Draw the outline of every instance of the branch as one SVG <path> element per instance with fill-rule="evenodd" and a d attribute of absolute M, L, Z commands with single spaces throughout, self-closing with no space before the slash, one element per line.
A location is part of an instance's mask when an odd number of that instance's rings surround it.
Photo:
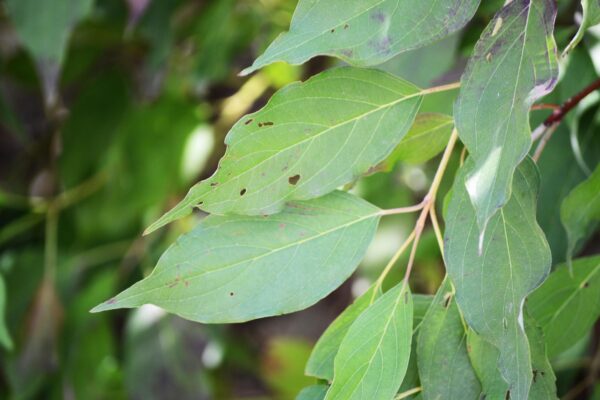
<path fill-rule="evenodd" d="M 542 138 L 542 139 L 534 154 L 533 159 L 537 162 L 546 144 L 558 126 L 569 112 L 573 109 L 584 99 L 589 95 L 600 88 L 600 79 L 597 79 L 577 94 L 570 98 L 557 108 L 555 108 L 551 115 L 540 125 L 532 132 L 532 141 Z"/>

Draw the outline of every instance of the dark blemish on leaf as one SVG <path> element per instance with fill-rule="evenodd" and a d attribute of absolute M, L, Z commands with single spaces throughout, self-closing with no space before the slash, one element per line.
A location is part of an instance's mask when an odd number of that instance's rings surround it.
<path fill-rule="evenodd" d="M 467 345 L 467 352 L 470 353 L 472 352 L 472 347 L 469 345 Z"/>
<path fill-rule="evenodd" d="M 218 182 L 214 182 L 209 185 L 212 187 L 214 187 L 218 185 Z"/>
<path fill-rule="evenodd" d="M 382 23 L 384 23 L 386 19 L 386 16 L 382 10 L 376 10 L 371 14 L 371 18 L 377 22 Z"/>
<path fill-rule="evenodd" d="M 371 40 L 369 41 L 369 45 L 375 49 L 378 53 L 383 54 L 389 54 L 391 51 L 390 47 L 391 45 L 391 39 L 388 35 L 378 40 Z"/>
<path fill-rule="evenodd" d="M 229 294 L 230 296 L 234 296 L 234 292 L 230 292 Z"/>
<path fill-rule="evenodd" d="M 539 371 L 539 373 L 543 376 L 541 377 L 545 376 L 545 372 L 543 371 Z"/>
<path fill-rule="evenodd" d="M 335 28 L 333 29 L 331 29 L 330 32 L 333 33 L 335 32 Z"/>
<path fill-rule="evenodd" d="M 583 284 L 583 288 L 588 288 L 589 286 L 589 281 L 588 281 L 584 283 Z"/>
<path fill-rule="evenodd" d="M 263 125 L 266 126 L 273 126 L 274 124 L 273 122 L 269 121 L 268 122 L 264 122 Z"/>
<path fill-rule="evenodd" d="M 245 124 L 246 125 L 248 125 L 253 122 L 253 119 L 250 119 L 246 121 Z"/>
<path fill-rule="evenodd" d="M 447 293 L 445 296 L 443 307 L 446 308 L 448 308 L 450 304 L 452 297 L 452 293 Z"/>
<path fill-rule="evenodd" d="M 539 372 L 535 369 L 532 370 L 533 376 L 533 383 L 536 383 L 538 373 Z"/>
<path fill-rule="evenodd" d="M 288 180 L 289 184 L 294 185 L 296 185 L 300 179 L 302 177 L 298 174 L 295 175 L 288 178 Z"/>
<path fill-rule="evenodd" d="M 343 28 L 346 29 L 350 28 L 349 27 L 349 24 L 345 24 Z"/>
<path fill-rule="evenodd" d="M 507 390 L 505 397 L 505 400 L 509 400 L 511 396 L 510 395 L 510 390 Z"/>
<path fill-rule="evenodd" d="M 503 324 L 503 328 L 506 329 L 508 328 L 508 324 L 506 318 L 503 318 L 502 322 Z"/>
<path fill-rule="evenodd" d="M 243 196 L 246 192 L 247 191 L 244 187 L 240 192 L 240 196 Z"/>
<path fill-rule="evenodd" d="M 204 203 L 205 202 L 202 201 L 198 202 L 198 205 L 203 205 Z"/>
<path fill-rule="evenodd" d="M 114 297 L 112 298 L 107 301 L 106 300 L 106 304 L 115 304 L 117 301 L 116 297 Z"/>

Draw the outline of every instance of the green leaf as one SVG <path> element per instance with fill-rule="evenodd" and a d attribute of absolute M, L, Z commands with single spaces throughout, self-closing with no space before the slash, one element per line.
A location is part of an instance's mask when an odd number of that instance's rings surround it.
<path fill-rule="evenodd" d="M 306 365 L 305 374 L 326 380 L 332 381 L 334 377 L 334 360 L 343 339 L 351 326 L 354 322 L 371 304 L 371 302 L 379 298 L 382 294 L 380 290 L 373 297 L 373 286 L 368 291 L 358 298 L 336 318 L 322 335 L 317 342 Z M 428 295 L 415 294 L 413 297 L 413 326 L 415 331 L 420 325 L 424 316 L 432 301 L 432 296 Z"/>
<path fill-rule="evenodd" d="M 581 239 L 587 236 L 589 230 L 593 228 L 600 219 L 600 164 L 590 177 L 572 190 L 562 203 L 561 208 L 561 220 L 566 230 L 568 239 L 567 254 L 567 262 L 570 263 L 577 245 Z"/>
<path fill-rule="evenodd" d="M 379 220 L 379 209 L 363 200 L 344 192 L 335 192 L 318 199 L 290 203 L 281 214 L 269 217 L 227 216 L 209 216 L 194 230 L 182 236 L 162 256 L 152 274 L 115 297 L 96 307 L 93 312 L 122 308 L 129 308 L 151 303 L 191 320 L 207 323 L 229 323 L 294 312 L 308 307 L 327 295 L 351 275 L 362 258 L 373 236 Z"/>
<path fill-rule="evenodd" d="M 52 105 L 56 99 L 56 86 L 58 82 L 59 73 L 65 54 L 70 34 L 77 23 L 89 13 L 95 0 L 58 0 L 48 1 L 26 0 L 7 0 L 5 4 L 18 35 L 24 46 L 33 56 L 41 75 L 47 102 Z"/>
<path fill-rule="evenodd" d="M 420 380 L 423 389 L 422 395 L 425 400 L 429 399 L 466 400 L 471 399 L 478 400 L 480 392 L 479 382 L 470 363 L 466 345 L 467 336 L 457 304 L 456 304 L 449 279 L 445 279 L 426 314 L 419 331 L 417 353 Z"/>
<path fill-rule="evenodd" d="M 242 75 L 246 75 L 276 61 L 283 61 L 293 64 L 300 64 L 318 55 L 327 55 L 339 58 L 353 65 L 364 66 L 380 64 L 400 53 L 427 45 L 460 29 L 472 18 L 479 4 L 479 0 L 449 0 L 442 2 L 435 0 L 421 0 L 417 2 L 410 0 L 335 0 L 331 1 L 301 0 L 296 9 L 288 32 L 281 34 L 251 66 L 242 71 Z"/>
<path fill-rule="evenodd" d="M 407 286 L 401 283 L 381 297 L 370 307 L 357 318 L 344 338 L 335 359 L 333 383 L 326 396 L 326 400 L 393 399 L 399 388 L 406 372 L 409 360 L 412 336 L 412 320 L 413 308 L 412 297 Z"/>
<path fill-rule="evenodd" d="M 214 175 L 193 187 L 184 200 L 150 227 L 149 232 L 190 213 L 194 205 L 213 214 L 234 213 L 248 215 L 271 214 L 279 212 L 287 201 L 315 198 L 351 182 L 387 157 L 408 131 L 421 104 L 422 92 L 414 85 L 380 71 L 351 68 L 340 68 L 326 71 L 302 83 L 294 83 L 277 92 L 263 109 L 240 120 L 226 136 L 227 151 Z"/>
<path fill-rule="evenodd" d="M 543 233 L 536 222 L 536 203 L 540 179 L 536 166 L 530 158 L 526 158 L 516 171 L 510 200 L 490 221 L 487 233 L 482 244 L 482 253 L 479 252 L 479 244 L 477 219 L 464 184 L 465 176 L 473 165 L 473 161 L 468 159 L 455 181 L 452 197 L 448 206 L 445 254 L 448 273 L 456 287 L 456 299 L 470 326 L 485 339 L 501 350 L 498 365 L 503 377 L 510 385 L 511 399 L 527 399 L 532 376 L 529 346 L 523 324 L 523 306 L 526 296 L 544 280 L 550 269 L 551 259 L 550 250 Z"/>
<path fill-rule="evenodd" d="M 6 295 L 6 288 L 4 280 L 0 274 L 0 345 L 8 350 L 12 350 L 13 344 L 5 322 L 5 317 Z"/>
<path fill-rule="evenodd" d="M 436 156 L 446 147 L 454 126 L 452 117 L 443 114 L 433 113 L 424 113 L 418 115 L 409 131 L 385 162 L 386 167 L 390 168 L 399 161 L 416 164 L 425 162 Z"/>
<path fill-rule="evenodd" d="M 530 344 L 533 379 L 529 399 L 532 400 L 557 400 L 556 378 L 546 352 L 546 344 L 542 329 L 533 318 L 527 314 L 525 320 L 525 328 Z"/>
<path fill-rule="evenodd" d="M 568 45 L 563 52 L 563 57 L 572 51 L 582 40 L 587 29 L 591 27 L 600 23 L 600 0 L 581 0 L 582 7 L 583 11 L 583 15 L 582 19 L 581 24 L 576 34 Z"/>
<path fill-rule="evenodd" d="M 343 339 L 353 323 L 371 304 L 373 301 L 381 296 L 381 290 L 378 290 L 375 294 L 373 293 L 374 287 L 371 287 L 368 291 L 358 298 L 335 319 L 319 339 L 316 344 L 311 354 L 306 366 L 305 373 L 308 375 L 332 381 L 334 377 L 334 360 Z"/>
<path fill-rule="evenodd" d="M 571 276 L 566 264 L 560 266 L 551 274 L 544 284 L 531 295 L 528 302 L 530 312 L 543 328 L 547 343 L 548 355 L 552 358 L 569 349 L 586 335 L 600 315 L 600 256 L 574 260 Z"/>
<path fill-rule="evenodd" d="M 461 139 L 475 162 L 469 170 L 466 184 L 470 199 L 475 208 L 479 230 L 483 234 L 490 219 L 510 198 L 512 181 L 515 169 L 527 154 L 531 145 L 531 132 L 529 124 L 529 110 L 534 101 L 552 90 L 557 80 L 558 74 L 556 47 L 553 36 L 553 29 L 556 12 L 555 0 L 531 0 L 527 1 L 510 1 L 495 17 L 486 28 L 478 42 L 461 80 L 461 90 L 455 106 L 456 125 Z"/>
<path fill-rule="evenodd" d="M 468 334 L 468 341 L 469 355 L 472 364 L 482 385 L 481 398 L 492 399 L 508 399 L 508 385 L 504 380 L 497 367 L 497 362 L 500 353 L 497 348 L 470 330 Z M 526 315 L 525 320 L 525 327 L 531 351 L 532 375 L 532 384 L 528 400 L 542 400 L 557 399 L 556 393 L 555 376 L 546 354 L 544 338 L 541 330 L 537 325 L 534 319 Z"/>
<path fill-rule="evenodd" d="M 470 360 L 473 367 L 481 384 L 482 389 L 480 399 L 507 399 L 508 384 L 502 377 L 498 369 L 498 362 L 499 354 L 498 349 L 471 329 L 467 331 L 467 345 Z"/>
<path fill-rule="evenodd" d="M 296 400 L 322 400 L 324 399 L 328 389 L 328 386 L 323 384 L 318 384 L 316 385 L 308 386 L 301 391 L 296 398 Z"/>

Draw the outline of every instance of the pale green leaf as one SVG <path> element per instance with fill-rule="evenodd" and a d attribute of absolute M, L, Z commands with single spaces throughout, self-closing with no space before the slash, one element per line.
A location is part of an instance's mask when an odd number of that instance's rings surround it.
<path fill-rule="evenodd" d="M 191 212 L 193 205 L 213 214 L 235 213 L 248 215 L 271 214 L 281 210 L 286 201 L 310 199 L 326 194 L 340 186 L 351 182 L 385 159 L 408 131 L 421 104 L 422 92 L 412 84 L 383 72 L 346 67 L 326 71 L 302 83 L 292 84 L 277 92 L 263 109 L 240 120 L 229 133 L 225 141 L 228 147 L 216 173 L 192 188 L 184 200 L 147 230 L 152 231 Z"/>
<path fill-rule="evenodd" d="M 4 280 L 0 274 L 0 345 L 6 349 L 11 350 L 13 346 L 13 343 L 5 323 L 5 318 L 6 296 L 6 288 Z"/>
<path fill-rule="evenodd" d="M 442 114 L 434 113 L 424 113 L 418 115 L 409 131 L 385 162 L 387 168 L 389 168 L 399 161 L 416 164 L 426 162 L 443 151 L 447 144 L 453 129 L 453 121 L 452 117 Z"/>
<path fill-rule="evenodd" d="M 567 350 L 581 340 L 592 327 L 600 315 L 600 256 L 584 258 L 573 260 L 572 277 L 566 265 L 559 266 L 540 287 L 529 297 L 528 304 L 530 312 L 543 328 L 547 344 L 548 356 L 554 357 Z"/>
<path fill-rule="evenodd" d="M 390 400 L 394 398 L 404 378 L 409 361 L 412 337 L 413 313 L 412 298 L 408 287 L 401 283 L 381 297 L 370 307 L 358 317 L 344 338 L 334 362 L 334 379 L 325 400 L 374 400 Z"/>
<path fill-rule="evenodd" d="M 469 325 L 485 339 L 501 350 L 498 365 L 503 377 L 510 385 L 511 399 L 527 399 L 532 376 L 529 346 L 523 324 L 523 306 L 526 296 L 544 280 L 550 270 L 551 254 L 543 233 L 536 222 L 536 203 L 540 179 L 536 166 L 530 158 L 526 158 L 516 171 L 510 200 L 490 221 L 480 254 L 477 219 L 464 184 L 466 172 L 470 170 L 474 162 L 469 158 L 456 179 L 448 208 L 445 253 L 448 273 L 456 287 L 456 299 Z"/>
<path fill-rule="evenodd" d="M 327 55 L 337 57 L 353 65 L 363 66 L 380 64 L 400 53 L 427 45 L 460 29 L 472 18 L 479 4 L 479 0 L 447 0 L 442 2 L 434 0 L 346 0 L 320 1 L 316 0 L 301 0 L 294 13 L 289 31 L 280 35 L 253 64 L 241 73 L 245 75 L 276 61 L 283 61 L 293 64 L 300 64 L 318 55 Z"/>
<path fill-rule="evenodd" d="M 331 381 L 334 376 L 334 360 L 342 341 L 350 327 L 362 312 L 368 308 L 372 302 L 381 296 L 380 289 L 373 297 L 373 286 L 368 291 L 358 298 L 336 318 L 318 340 L 307 363 L 305 373 L 308 375 Z M 432 296 L 417 294 L 413 296 L 413 326 L 415 330 L 419 327 L 426 312 L 432 300 Z"/>
<path fill-rule="evenodd" d="M 426 314 L 419 331 L 418 339 L 417 356 L 423 398 L 434 400 L 438 399 L 457 400 L 479 399 L 480 385 L 470 362 L 466 346 L 467 336 L 457 304 L 456 304 L 449 279 L 445 279 Z"/>
<path fill-rule="evenodd" d="M 572 190 L 562 203 L 561 208 L 561 220 L 566 230 L 568 239 L 567 252 L 567 262 L 570 263 L 577 245 L 600 220 L 600 164 L 590 177 Z"/>
<path fill-rule="evenodd" d="M 534 101 L 552 90 L 557 80 L 558 70 L 555 41 L 552 34 L 557 10 L 553 0 L 531 0 L 527 1 L 511 1 L 499 12 L 486 28 L 478 42 L 461 80 L 461 90 L 455 106 L 454 114 L 459 135 L 475 162 L 469 170 L 466 184 L 470 199 L 475 208 L 480 232 L 483 234 L 490 219 L 510 198 L 512 181 L 515 169 L 528 153 L 531 145 L 531 130 L 529 124 L 529 110 Z"/>
<path fill-rule="evenodd" d="M 587 29 L 591 27 L 600 23 L 600 0 L 581 0 L 581 3 L 583 11 L 583 15 L 582 19 L 581 24 L 576 34 L 568 45 L 563 52 L 563 56 L 565 56 L 575 48 L 582 40 Z"/>
<path fill-rule="evenodd" d="M 268 217 L 252 216 L 209 216 L 194 230 L 180 237 L 162 256 L 152 274 L 115 297 L 96 307 L 93 311 L 135 307 L 150 303 L 188 319 L 208 323 L 229 323 L 288 313 L 307 308 L 331 292 L 350 276 L 362 258 L 374 234 L 379 218 L 379 209 L 363 200 L 344 192 L 334 192 L 318 199 L 290 203 L 280 214 Z"/>
<path fill-rule="evenodd" d="M 324 399 L 328 389 L 328 386 L 323 384 L 318 384 L 316 385 L 308 386 L 301 391 L 296 398 L 296 400 L 322 400 Z"/>
<path fill-rule="evenodd" d="M 351 326 L 361 313 L 369 307 L 373 301 L 377 299 L 382 294 L 379 289 L 374 295 L 372 286 L 368 291 L 358 298 L 336 318 L 318 340 L 310 356 L 304 372 L 308 375 L 331 381 L 334 376 L 334 360 L 343 339 Z"/>

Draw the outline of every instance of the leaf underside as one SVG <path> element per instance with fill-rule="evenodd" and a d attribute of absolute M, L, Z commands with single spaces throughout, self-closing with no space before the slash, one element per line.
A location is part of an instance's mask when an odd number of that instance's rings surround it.
<path fill-rule="evenodd" d="M 481 36 L 461 80 L 461 90 L 454 109 L 456 124 L 460 136 L 474 162 L 468 173 L 466 184 L 470 199 L 475 208 L 480 232 L 483 234 L 490 219 L 510 199 L 511 185 L 515 169 L 525 157 L 531 147 L 531 132 L 529 124 L 529 110 L 533 102 L 552 90 L 558 78 L 558 69 L 556 47 L 553 36 L 553 29 L 556 16 L 556 7 L 553 0 L 530 0 L 526 1 L 510 1 L 492 20 Z"/>
<path fill-rule="evenodd" d="M 149 303 L 191 320 L 207 323 L 231 323 L 294 312 L 308 307 L 329 294 L 351 275 L 362 258 L 375 232 L 379 218 L 379 209 L 363 200 L 344 192 L 334 192 L 318 199 L 290 203 L 281 214 L 267 217 L 253 216 L 209 216 L 192 231 L 182 236 L 162 256 L 152 274 L 115 297 L 96 307 L 94 312 L 120 308 L 130 308 Z"/>
<path fill-rule="evenodd" d="M 511 200 L 490 221 L 480 255 L 479 248 L 478 227 L 475 212 L 472 207 L 464 183 L 466 173 L 474 164 L 469 158 L 456 179 L 448 208 L 445 252 L 448 273 L 456 287 L 456 299 L 469 325 L 479 334 L 500 350 L 499 368 L 511 391 L 511 399 L 527 399 L 532 376 L 529 346 L 523 324 L 523 306 L 526 296 L 542 283 L 549 272 L 551 261 L 550 250 L 543 233 L 536 222 L 536 201 L 539 188 L 539 176 L 536 166 L 530 158 L 526 158 L 517 170 L 513 183 Z"/>
<path fill-rule="evenodd" d="M 400 53 L 427 45 L 460 29 L 472 18 L 478 7 L 480 0 L 420 0 L 416 2 L 412 0 L 333 0 L 329 1 L 301 0 L 293 16 L 289 32 L 281 34 L 251 66 L 242 71 L 242 75 L 246 75 L 276 61 L 284 61 L 291 64 L 300 64 L 318 55 L 327 55 L 337 57 L 355 66 L 368 66 L 380 64 Z"/>
<path fill-rule="evenodd" d="M 212 214 L 266 215 L 279 212 L 287 201 L 309 199 L 321 196 L 355 180 L 385 159 L 406 134 L 413 122 L 422 100 L 421 90 L 412 84 L 381 71 L 361 69 L 347 67 L 328 70 L 302 83 L 292 84 L 277 92 L 264 108 L 243 118 L 234 126 L 226 137 L 227 151 L 214 175 L 193 187 L 182 202 L 147 229 L 147 233 L 190 213 L 194 205 Z"/>

